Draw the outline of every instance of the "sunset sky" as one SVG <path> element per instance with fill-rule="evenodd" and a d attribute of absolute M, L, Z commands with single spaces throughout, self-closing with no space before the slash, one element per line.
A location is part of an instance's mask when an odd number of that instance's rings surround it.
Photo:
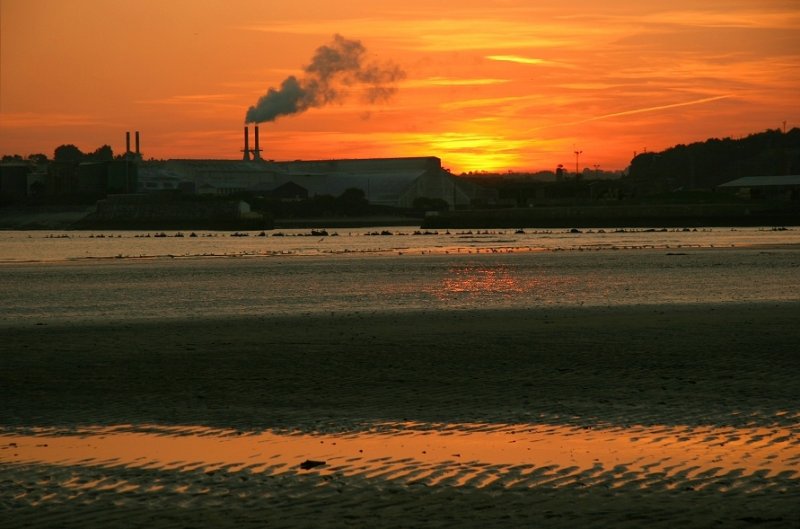
<path fill-rule="evenodd" d="M 393 97 L 384 102 L 367 103 L 353 84 L 340 101 L 260 125 L 264 157 L 279 160 L 433 155 L 452 171 L 553 169 L 560 163 L 574 169 L 576 149 L 582 151 L 580 167 L 625 168 L 635 152 L 652 151 L 713 137 L 736 137 L 772 128 L 800 126 L 800 3 L 796 0 L 571 0 L 370 0 L 277 2 L 270 0 L 1 0 L 0 154 L 52 153 L 56 146 L 72 142 L 86 152 L 109 143 L 117 154 L 124 150 L 124 132 L 140 130 L 145 158 L 239 158 L 245 113 L 270 87 L 278 88 L 288 76 L 302 77 L 317 48 L 331 42 L 336 33 L 363 43 L 370 61 L 395 64 L 406 73 Z"/>

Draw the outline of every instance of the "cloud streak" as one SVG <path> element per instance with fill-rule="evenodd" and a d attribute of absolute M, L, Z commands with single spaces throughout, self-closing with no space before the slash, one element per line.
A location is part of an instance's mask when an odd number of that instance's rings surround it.
<path fill-rule="evenodd" d="M 39 128 L 46 127 L 50 128 L 65 127 L 75 127 L 94 126 L 106 123 L 102 118 L 86 114 L 75 114 L 57 113 L 45 115 L 31 112 L 18 112 L 16 113 L 6 113 L 0 114 L 0 121 L 2 121 L 4 127 L 13 128 Z"/>
<path fill-rule="evenodd" d="M 530 65 L 535 65 L 546 64 L 550 62 L 543 59 L 523 57 L 514 55 L 490 55 L 485 58 L 495 61 L 508 62 Z"/>
<path fill-rule="evenodd" d="M 695 100 L 641 108 L 599 115 L 584 119 L 552 124 L 534 128 L 529 130 L 529 132 L 541 130 L 555 127 L 572 126 L 621 117 L 657 112 L 671 109 L 705 104 L 721 100 L 729 99 L 735 96 L 731 94 L 727 94 L 697 99 Z"/>
<path fill-rule="evenodd" d="M 733 97 L 733 95 L 723 95 L 704 98 L 691 101 L 649 107 L 600 115 L 573 123 L 578 124 L 613 118 L 665 110 L 708 103 Z"/>
<path fill-rule="evenodd" d="M 440 87 L 463 86 L 488 86 L 509 83 L 510 79 L 486 78 L 460 78 L 438 77 L 429 77 L 427 78 L 404 82 L 403 87 Z"/>

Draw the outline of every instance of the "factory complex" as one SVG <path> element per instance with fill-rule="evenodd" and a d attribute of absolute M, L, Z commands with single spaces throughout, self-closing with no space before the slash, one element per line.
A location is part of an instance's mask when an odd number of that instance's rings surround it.
<path fill-rule="evenodd" d="M 418 198 L 445 202 L 450 209 L 479 203 L 492 204 L 497 193 L 455 177 L 443 169 L 439 158 L 431 156 L 392 158 L 278 161 L 265 159 L 260 148 L 259 127 L 254 126 L 254 143 L 251 149 L 249 128 L 244 126 L 244 144 L 240 159 L 189 159 L 145 160 L 140 151 L 140 133 L 135 131 L 135 149 L 131 149 L 131 132 L 126 132 L 125 153 L 118 156 L 101 159 L 91 158 L 49 161 L 37 164 L 21 159 L 0 164 L 0 196 L 7 202 L 23 202 L 30 199 L 80 200 L 84 201 L 132 195 L 235 196 L 249 195 L 273 198 L 283 201 L 299 201 L 321 196 L 339 197 L 347 190 L 358 189 L 370 205 L 411 209 Z"/>
<path fill-rule="evenodd" d="M 442 169 L 441 160 L 435 157 L 275 161 L 264 159 L 261 155 L 258 129 L 256 125 L 254 147 L 250 149 L 249 128 L 245 126 L 243 156 L 241 160 L 174 159 L 159 161 L 141 161 L 138 168 L 137 191 L 145 193 L 172 190 L 193 194 L 224 195 L 247 193 L 270 195 L 286 200 L 300 200 L 320 195 L 339 196 L 348 189 L 361 189 L 369 204 L 405 208 L 411 208 L 416 198 L 441 199 L 451 207 L 471 205 L 477 199 L 488 200 L 487 191 L 473 184 L 457 179 Z"/>

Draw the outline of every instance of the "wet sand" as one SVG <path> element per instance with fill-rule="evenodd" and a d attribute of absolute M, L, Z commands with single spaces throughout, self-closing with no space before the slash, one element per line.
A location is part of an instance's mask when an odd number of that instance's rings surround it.
<path fill-rule="evenodd" d="M 797 527 L 800 517 L 800 303 L 744 304 L 557 309 L 520 311 L 441 311 L 381 314 L 367 312 L 278 318 L 211 319 L 191 322 L 14 326 L 1 328 L 0 375 L 4 403 L 0 410 L 0 496 L 0 527 L 104 527 L 116 525 L 160 527 Z M 324 463 L 305 470 L 301 462 Z"/>

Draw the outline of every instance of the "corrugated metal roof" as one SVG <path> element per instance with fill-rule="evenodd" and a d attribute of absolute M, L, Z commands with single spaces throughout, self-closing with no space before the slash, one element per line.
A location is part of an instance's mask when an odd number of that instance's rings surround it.
<path fill-rule="evenodd" d="M 787 175 L 783 176 L 768 176 L 746 177 L 740 178 L 720 185 L 717 187 L 754 187 L 777 186 L 800 186 L 800 175 Z"/>

